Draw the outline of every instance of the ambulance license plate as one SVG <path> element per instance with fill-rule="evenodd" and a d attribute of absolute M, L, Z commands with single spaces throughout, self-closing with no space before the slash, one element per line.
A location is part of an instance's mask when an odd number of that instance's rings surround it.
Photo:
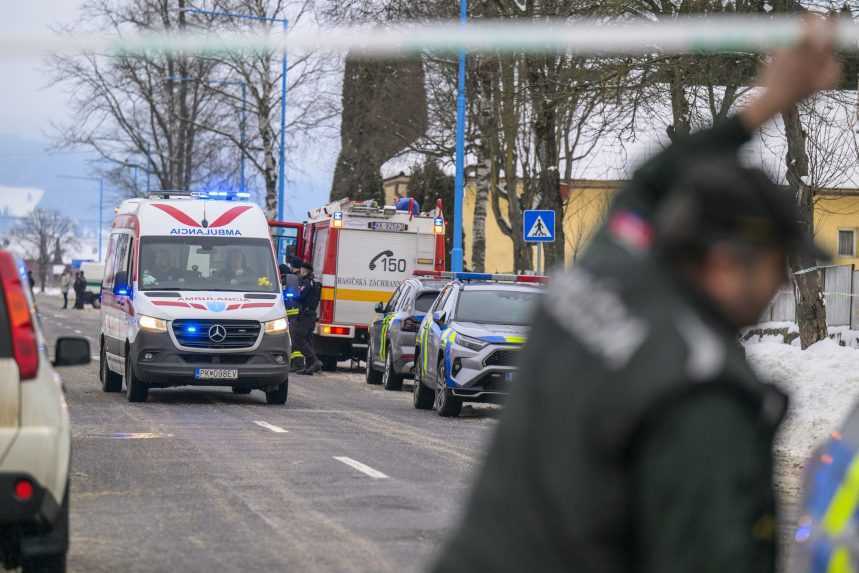
<path fill-rule="evenodd" d="M 384 222 L 374 221 L 368 223 L 370 229 L 377 231 L 402 232 L 407 230 L 407 226 L 405 223 L 391 222 Z"/>
<path fill-rule="evenodd" d="M 233 380 L 238 379 L 238 369 L 226 369 L 204 368 L 197 368 L 195 371 L 195 379 L 202 380 Z"/>

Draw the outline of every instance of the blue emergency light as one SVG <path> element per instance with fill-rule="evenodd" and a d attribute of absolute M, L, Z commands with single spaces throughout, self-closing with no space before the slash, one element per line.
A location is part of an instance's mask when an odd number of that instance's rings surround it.
<path fill-rule="evenodd" d="M 185 330 L 189 333 L 196 333 L 198 329 L 197 328 L 196 326 L 187 326 Z"/>
<path fill-rule="evenodd" d="M 191 195 L 196 198 L 203 199 L 210 199 L 230 201 L 238 201 L 249 200 L 252 195 L 248 192 L 220 191 L 203 191 L 201 192 L 193 192 Z"/>

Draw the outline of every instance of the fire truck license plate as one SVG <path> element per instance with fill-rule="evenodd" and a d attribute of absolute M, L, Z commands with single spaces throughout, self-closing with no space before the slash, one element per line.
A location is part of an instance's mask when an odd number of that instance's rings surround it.
<path fill-rule="evenodd" d="M 407 230 L 407 226 L 405 223 L 391 222 L 369 222 L 368 224 L 370 229 L 378 231 L 401 232 Z"/>
<path fill-rule="evenodd" d="M 203 368 L 198 368 L 195 372 L 195 378 L 198 379 L 231 380 L 238 379 L 238 369 L 225 369 Z"/>

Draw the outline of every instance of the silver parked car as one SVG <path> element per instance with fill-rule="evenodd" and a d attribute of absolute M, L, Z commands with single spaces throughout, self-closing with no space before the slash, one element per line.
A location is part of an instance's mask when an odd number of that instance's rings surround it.
<path fill-rule="evenodd" d="M 431 277 L 417 276 L 406 280 L 396 289 L 387 303 L 380 302 L 374 310 L 382 316 L 370 325 L 368 352 L 366 366 L 366 380 L 368 384 L 383 384 L 386 390 L 401 390 L 403 378 L 413 377 L 414 365 L 415 339 L 421 322 L 441 290 L 449 281 Z"/>
<path fill-rule="evenodd" d="M 517 352 L 525 342 L 532 311 L 543 290 L 541 283 L 544 277 L 487 275 L 475 273 L 455 273 L 454 279 L 440 294 L 421 324 L 416 347 L 414 406 L 419 409 L 435 408 L 441 416 L 458 416 L 464 402 L 496 401 L 507 394 L 515 374 Z"/>

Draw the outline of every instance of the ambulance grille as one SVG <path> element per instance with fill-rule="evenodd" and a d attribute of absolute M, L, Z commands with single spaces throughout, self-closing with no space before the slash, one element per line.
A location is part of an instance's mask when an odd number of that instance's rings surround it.
<path fill-rule="evenodd" d="M 261 326 L 258 321 L 238 320 L 219 320 L 215 319 L 201 320 L 179 319 L 172 322 L 173 333 L 178 343 L 182 346 L 188 348 L 213 349 L 241 349 L 253 347 L 260 335 Z M 220 336 L 215 336 L 215 340 L 210 339 L 209 335 L 210 329 L 215 326 L 223 327 L 224 336 L 222 341 Z"/>

